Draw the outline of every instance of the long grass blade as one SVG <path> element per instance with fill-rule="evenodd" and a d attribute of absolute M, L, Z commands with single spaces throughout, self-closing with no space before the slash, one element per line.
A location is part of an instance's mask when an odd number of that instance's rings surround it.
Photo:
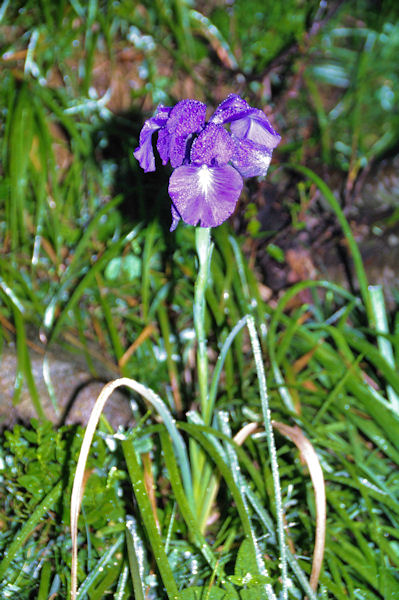
<path fill-rule="evenodd" d="M 218 387 L 219 382 L 221 374 L 226 358 L 227 353 L 239 331 L 244 327 L 247 321 L 247 315 L 238 321 L 229 334 L 224 342 L 219 354 L 214 370 L 210 387 L 208 400 L 210 408 L 210 413 L 212 414 L 216 398 Z"/>
<path fill-rule="evenodd" d="M 126 521 L 126 537 L 130 570 L 132 583 L 133 583 L 134 595 L 135 600 L 145 600 L 145 586 L 143 581 L 144 561 L 144 556 L 143 558 L 144 551 L 142 542 L 138 538 L 136 521 L 132 518 L 128 518 Z"/>
<path fill-rule="evenodd" d="M 77 591 L 76 600 L 82 600 L 89 593 L 91 597 L 95 597 L 90 593 L 90 589 L 94 584 L 97 578 L 102 575 L 108 564 L 112 561 L 115 554 L 124 541 L 124 535 L 120 534 L 114 543 L 101 558 L 90 572 Z"/>
<path fill-rule="evenodd" d="M 267 386 L 260 345 L 256 330 L 254 318 L 249 315 L 247 322 L 256 368 L 260 393 L 261 403 L 265 429 L 268 443 L 276 506 L 277 527 L 280 551 L 281 572 L 282 584 L 282 596 L 284 600 L 288 599 L 288 582 L 287 559 L 284 529 L 283 512 L 279 471 L 276 448 L 274 438 L 269 406 Z"/>
<path fill-rule="evenodd" d="M 174 457 L 173 448 L 169 436 L 165 433 L 161 433 L 160 435 L 166 467 L 169 474 L 169 479 L 180 511 L 198 547 L 213 570 L 217 567 L 217 560 L 205 538 L 201 532 L 196 520 L 187 500 L 181 480 L 176 461 Z"/>
<path fill-rule="evenodd" d="M 25 523 L 8 548 L 7 552 L 0 563 L 0 580 L 3 581 L 6 575 L 8 568 L 27 539 L 34 531 L 36 527 L 45 514 L 54 506 L 61 496 L 64 485 L 63 481 L 59 481 L 54 487 L 46 496 L 35 509 L 33 513 Z"/>
<path fill-rule="evenodd" d="M 167 593 L 169 600 L 178 600 L 179 596 L 172 570 L 169 564 L 162 540 L 155 520 L 151 503 L 144 482 L 144 474 L 137 460 L 135 448 L 131 439 L 123 439 L 122 446 L 129 474 L 131 480 L 145 530 L 146 530 L 161 577 Z"/>
<path fill-rule="evenodd" d="M 327 201 L 334 212 L 337 218 L 345 236 L 352 256 L 355 270 L 358 281 L 361 294 L 365 307 L 370 327 L 375 328 L 374 314 L 372 308 L 368 287 L 368 282 L 361 255 L 357 244 L 348 222 L 339 204 L 331 190 L 324 181 L 309 168 L 301 165 L 288 165 L 289 168 L 293 169 L 303 174 L 311 180 L 319 189 Z"/>
<path fill-rule="evenodd" d="M 374 319 L 376 326 L 377 333 L 387 334 L 389 333 L 388 322 L 384 298 L 382 287 L 380 285 L 376 286 L 370 286 L 369 288 L 371 307 L 374 314 Z M 392 345 L 387 337 L 377 334 L 377 341 L 379 350 L 382 356 L 391 367 L 395 370 L 396 368 L 394 355 Z M 399 415 L 399 392 L 395 391 L 391 385 L 387 385 L 387 394 L 394 412 Z"/>
<path fill-rule="evenodd" d="M 248 540 L 250 540 L 256 559 L 259 575 L 269 577 L 258 546 L 256 534 L 252 526 L 248 508 L 243 490 L 236 484 L 235 477 L 232 472 L 231 465 L 221 457 L 207 437 L 201 431 L 199 426 L 187 423 L 180 423 L 179 427 L 186 432 L 198 442 L 216 465 L 226 483 L 236 505 L 239 514 L 243 529 Z M 276 596 L 270 583 L 266 583 L 265 588 L 268 600 L 276 600 Z M 222 437 L 228 439 L 226 435 Z"/>

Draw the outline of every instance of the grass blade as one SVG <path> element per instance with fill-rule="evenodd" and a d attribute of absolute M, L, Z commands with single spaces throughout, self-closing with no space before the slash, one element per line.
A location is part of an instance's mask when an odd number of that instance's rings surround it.
<path fill-rule="evenodd" d="M 258 574 L 268 576 L 257 542 L 257 538 L 251 523 L 249 512 L 243 489 L 237 485 L 230 464 L 220 456 L 211 442 L 201 431 L 201 426 L 185 423 L 179 423 L 179 427 L 186 432 L 200 444 L 211 459 L 213 460 L 225 481 L 236 505 L 242 525 L 243 530 L 247 538 L 251 543 L 257 560 L 258 570 Z M 271 585 L 267 582 L 265 589 L 269 600 L 277 600 Z M 223 435 L 216 431 L 215 435 Z M 226 435 L 222 437 L 228 439 Z"/>
<path fill-rule="evenodd" d="M 288 168 L 293 169 L 305 175 L 317 186 L 327 201 L 334 212 L 337 218 L 345 236 L 352 256 L 361 294 L 366 310 L 371 329 L 375 327 L 374 314 L 371 303 L 368 287 L 368 282 L 361 255 L 357 244 L 348 222 L 341 208 L 332 191 L 323 180 L 310 169 L 301 165 L 288 165 Z"/>
<path fill-rule="evenodd" d="M 170 600 L 178 600 L 179 595 L 174 578 L 173 573 L 168 561 L 163 542 L 159 533 L 148 494 L 144 482 L 144 475 L 137 459 L 133 443 L 131 439 L 126 439 L 122 441 L 122 446 L 130 478 L 138 505 L 145 530 L 149 539 L 160 574 Z"/>
<path fill-rule="evenodd" d="M 129 518 L 126 522 L 126 537 L 130 570 L 131 578 L 133 584 L 134 596 L 134 600 L 145 600 L 145 588 L 142 576 L 143 574 L 143 549 L 141 541 L 138 538 L 136 523 L 135 519 Z"/>
<path fill-rule="evenodd" d="M 288 437 L 298 448 L 308 467 L 314 489 L 316 509 L 316 533 L 313 558 L 312 570 L 310 580 L 310 585 L 313 590 L 316 591 L 324 555 L 326 531 L 326 494 L 323 474 L 318 457 L 312 445 L 298 426 L 290 427 L 282 423 L 274 421 L 273 426 L 282 434 Z"/>
<path fill-rule="evenodd" d="M 284 600 L 288 599 L 288 583 L 287 560 L 284 530 L 283 513 L 279 472 L 277 457 L 269 406 L 267 386 L 260 345 L 256 330 L 254 318 L 249 315 L 247 322 L 256 368 L 263 416 L 269 451 L 275 497 L 278 536 L 280 549 L 281 575 L 283 588 L 281 593 Z"/>
<path fill-rule="evenodd" d="M 164 454 L 165 464 L 169 474 L 169 479 L 180 511 L 198 547 L 213 570 L 217 567 L 217 561 L 211 549 L 201 531 L 187 500 L 181 481 L 176 461 L 174 457 L 173 448 L 168 434 L 164 432 L 160 434 L 161 442 Z"/>
<path fill-rule="evenodd" d="M 12 561 L 23 545 L 27 538 L 31 535 L 42 518 L 54 505 L 60 499 L 63 489 L 64 483 L 60 480 L 36 508 L 32 514 L 22 527 L 20 531 L 14 539 L 10 546 L 8 547 L 7 552 L 0 564 L 0 580 L 3 581 L 6 575 L 7 570 Z"/>
<path fill-rule="evenodd" d="M 94 584 L 97 578 L 102 575 L 107 566 L 113 558 L 114 555 L 123 542 L 124 538 L 122 533 L 115 542 L 100 559 L 95 566 L 91 571 L 79 588 L 76 596 L 76 600 L 81 600 L 89 593 L 91 598 L 98 598 L 97 594 L 90 589 Z"/>
<path fill-rule="evenodd" d="M 387 316 L 382 288 L 379 284 L 378 286 L 369 286 L 370 299 L 376 326 L 376 330 L 380 333 L 385 334 L 389 333 Z M 396 369 L 395 360 L 391 343 L 386 337 L 377 334 L 377 343 L 381 354 L 388 364 L 394 369 Z M 392 408 L 396 414 L 399 414 L 399 395 L 389 384 L 387 387 L 387 394 L 391 404 Z"/>

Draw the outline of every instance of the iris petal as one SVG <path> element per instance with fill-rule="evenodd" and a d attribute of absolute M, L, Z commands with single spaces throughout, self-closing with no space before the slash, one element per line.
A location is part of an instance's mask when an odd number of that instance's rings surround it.
<path fill-rule="evenodd" d="M 160 105 L 152 118 L 146 120 L 140 133 L 139 144 L 138 148 L 135 148 L 134 155 L 145 172 L 155 171 L 155 159 L 152 144 L 152 135 L 158 130 L 165 126 L 172 108 Z"/>
<path fill-rule="evenodd" d="M 232 121 L 230 128 L 232 133 L 239 138 L 245 138 L 272 150 L 279 144 L 281 137 L 273 128 L 265 114 L 260 109 L 252 109 L 249 113 L 242 118 Z"/>
<path fill-rule="evenodd" d="M 163 165 L 166 165 L 169 159 L 170 151 L 170 141 L 171 137 L 169 133 L 165 127 L 159 130 L 157 144 L 157 149 L 161 158 Z"/>
<path fill-rule="evenodd" d="M 182 165 L 186 155 L 187 143 L 188 139 L 192 134 L 200 132 L 204 125 L 206 112 L 206 105 L 199 101 L 187 99 L 179 102 L 172 110 L 166 125 L 167 130 L 170 135 L 170 147 L 169 151 L 171 164 L 174 168 Z"/>
<path fill-rule="evenodd" d="M 205 165 L 199 166 L 180 166 L 172 173 L 169 184 L 169 193 L 173 202 L 172 215 L 173 219 L 172 230 L 177 226 L 176 213 L 188 224 L 195 225 L 199 224 L 203 227 L 215 227 L 221 224 L 233 213 L 242 189 L 243 181 L 238 171 L 229 165 L 210 167 Z"/>
<path fill-rule="evenodd" d="M 187 148 L 188 136 L 171 136 L 170 147 L 170 161 L 173 168 L 180 167 L 178 166 L 182 165 L 186 157 L 187 152 Z"/>
<path fill-rule="evenodd" d="M 170 232 L 173 232 L 176 228 L 181 218 L 180 215 L 172 202 L 171 206 L 172 220 L 172 224 L 170 228 Z"/>
<path fill-rule="evenodd" d="M 222 124 L 227 123 L 237 119 L 245 117 L 247 113 L 252 111 L 252 109 L 245 100 L 236 94 L 230 94 L 217 108 L 210 120 L 209 123 Z"/>
<path fill-rule="evenodd" d="M 238 139 L 233 136 L 236 145 L 234 154 L 231 161 L 232 164 L 240 173 L 244 177 L 265 176 L 271 161 L 272 151 L 263 145 L 257 144 L 247 139 Z"/>
<path fill-rule="evenodd" d="M 194 141 L 191 150 L 190 158 L 192 162 L 200 165 L 205 164 L 209 166 L 216 164 L 220 165 L 227 164 L 233 155 L 234 149 L 234 143 L 232 138 L 228 131 L 221 125 L 216 125 L 213 123 L 208 123 L 205 128 Z"/>

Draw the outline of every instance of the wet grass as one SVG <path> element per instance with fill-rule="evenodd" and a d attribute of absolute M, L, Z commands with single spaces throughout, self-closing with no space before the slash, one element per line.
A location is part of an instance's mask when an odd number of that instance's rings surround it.
<path fill-rule="evenodd" d="M 270 12 L 268 29 L 262 19 L 249 23 L 244 3 L 200 11 L 183 2 L 109 3 L 68 1 L 3 3 L 0 9 L 3 36 L 1 66 L 0 334 L 3 353 L 14 339 L 17 367 L 14 388 L 16 404 L 25 385 L 41 420 L 47 412 L 35 382 L 26 340 L 84 356 L 89 372 L 106 371 L 137 380 L 157 393 L 176 428 L 167 430 L 155 406 L 132 393 L 133 428 L 115 436 L 104 419 L 91 449 L 78 536 L 78 597 L 94 599 L 113 594 L 115 598 L 249 599 L 282 598 L 394 599 L 399 596 L 398 566 L 399 351 L 397 310 L 387 311 L 381 287 L 369 285 L 358 248 L 339 201 L 317 173 L 333 167 L 346 177 L 341 199 L 348 199 L 357 175 L 368 164 L 392 152 L 398 143 L 396 52 L 399 27 L 394 7 L 387 4 L 378 16 L 364 2 L 356 5 L 361 25 L 353 23 L 352 2 L 332 16 L 292 3 L 287 19 Z M 277 186 L 285 177 L 300 178 L 295 203 L 304 189 L 317 193 L 322 212 L 342 229 L 353 263 L 356 289 L 351 291 L 330 281 L 301 281 L 270 301 L 265 301 L 248 249 L 248 236 L 238 236 L 227 223 L 211 233 L 215 244 L 206 294 L 205 329 L 209 352 L 212 419 L 201 423 L 192 313 L 194 284 L 197 273 L 194 230 L 181 226 L 171 235 L 166 176 L 141 175 L 132 155 L 144 114 L 157 103 L 174 101 L 188 82 L 199 97 L 217 104 L 210 83 L 232 81 L 261 105 L 274 99 L 287 109 L 276 116 L 285 141 L 279 156 L 288 162 L 268 175 Z M 2 598 L 67 598 L 70 586 L 69 498 L 83 433 L 78 427 L 54 429 L 46 422 L 5 432 L 1 443 L 0 586 Z M 280 424 L 294 426 L 313 444 L 324 474 L 327 503 L 325 554 L 316 593 L 309 586 L 319 510 L 309 471 L 293 435 Z M 199 445 L 208 463 L 210 520 L 193 510 L 187 473 L 175 442 L 181 439 L 191 450 L 191 469 Z M 264 400 L 270 405 L 278 461 L 288 577 L 282 574 L 278 519 Z M 267 377 L 263 385 L 254 333 L 240 318 L 253 317 Z M 285 98 L 297 68 L 305 73 L 300 95 Z M 308 133 L 289 127 L 297 120 L 310 124 Z M 321 35 L 309 34 L 312 19 L 321 23 Z M 283 67 L 261 86 L 272 64 Z M 130 84 L 114 96 L 122 74 Z M 246 438 L 232 438 L 251 422 Z M 254 219 L 247 229 L 261 236 Z M 218 353 L 223 357 L 223 368 L 218 372 Z"/>

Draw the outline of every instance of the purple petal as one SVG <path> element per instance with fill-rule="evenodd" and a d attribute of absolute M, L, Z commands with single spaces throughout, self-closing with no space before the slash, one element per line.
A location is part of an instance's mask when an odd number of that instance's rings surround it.
<path fill-rule="evenodd" d="M 169 153 L 172 167 L 177 167 L 183 164 L 186 154 L 188 137 L 193 134 L 201 131 L 205 123 L 206 105 L 199 101 L 187 99 L 181 101 L 171 110 L 169 118 L 166 125 L 167 130 L 171 136 Z"/>
<path fill-rule="evenodd" d="M 187 144 L 189 136 L 171 136 L 170 145 L 170 160 L 172 167 L 176 168 L 182 165 L 186 157 L 187 153 Z"/>
<path fill-rule="evenodd" d="M 163 165 L 166 165 L 170 157 L 170 145 L 171 137 L 169 133 L 165 127 L 159 130 L 157 144 L 157 149 L 161 158 Z"/>
<path fill-rule="evenodd" d="M 181 218 L 173 203 L 171 205 L 172 220 L 172 224 L 170 228 L 170 232 L 173 232 L 176 228 Z"/>
<path fill-rule="evenodd" d="M 272 150 L 279 144 L 281 137 L 273 128 L 265 114 L 260 109 L 252 109 L 245 117 L 233 121 L 230 127 L 233 134 L 237 137 L 242 139 L 245 138 Z"/>
<path fill-rule="evenodd" d="M 242 177 L 234 168 L 228 165 L 210 167 L 203 165 L 199 166 L 181 166 L 172 173 L 169 184 L 169 192 L 174 206 L 172 211 L 173 221 L 172 227 L 174 227 L 176 212 L 188 224 L 195 225 L 199 224 L 203 227 L 214 227 L 220 225 L 233 213 L 243 185 Z"/>
<path fill-rule="evenodd" d="M 234 142 L 230 133 L 224 129 L 223 125 L 216 125 L 213 123 L 208 123 L 205 128 L 194 141 L 191 150 L 190 158 L 192 162 L 201 165 L 205 164 L 209 166 L 227 164 L 233 155 L 234 149 Z"/>
<path fill-rule="evenodd" d="M 186 99 L 177 103 L 171 110 L 167 124 L 167 128 L 170 133 L 175 136 L 181 136 L 200 131 L 205 121 L 206 109 L 206 105 L 201 102 L 196 100 Z"/>
<path fill-rule="evenodd" d="M 138 161 L 142 169 L 146 172 L 155 171 L 155 159 L 153 150 L 152 145 L 152 134 L 159 128 L 154 127 L 150 131 L 150 126 L 146 123 L 144 126 L 140 135 L 140 143 L 139 147 L 134 150 L 134 156 Z"/>
<path fill-rule="evenodd" d="M 238 170 L 243 177 L 264 176 L 266 174 L 271 161 L 272 151 L 266 147 L 246 139 L 238 139 L 233 137 L 236 144 L 234 154 L 231 161 L 232 165 Z"/>
<path fill-rule="evenodd" d="M 165 126 L 172 108 L 161 106 L 160 104 L 152 118 L 146 120 L 140 133 L 139 144 L 138 148 L 135 149 L 134 154 L 135 158 L 139 161 L 140 166 L 147 172 L 155 170 L 155 159 L 152 144 L 152 135 L 158 130 Z"/>
<path fill-rule="evenodd" d="M 210 120 L 210 122 L 217 124 L 223 124 L 244 117 L 247 113 L 252 111 L 252 110 L 248 103 L 238 95 L 234 94 L 230 94 L 217 108 Z"/>

